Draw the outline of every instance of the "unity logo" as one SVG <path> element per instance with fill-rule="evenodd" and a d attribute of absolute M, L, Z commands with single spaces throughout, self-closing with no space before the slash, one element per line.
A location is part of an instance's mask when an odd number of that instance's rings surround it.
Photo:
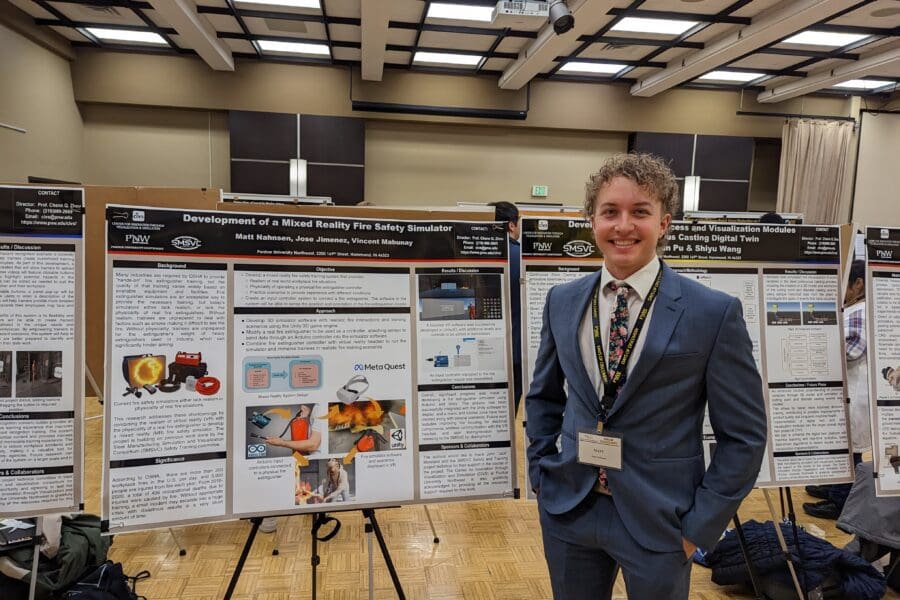
<path fill-rule="evenodd" d="M 594 251 L 594 246 L 592 243 L 582 240 L 573 240 L 563 245 L 563 251 L 570 256 L 580 258 L 590 256 Z"/>
<path fill-rule="evenodd" d="M 184 235 L 174 238 L 171 242 L 174 247 L 180 250 L 184 250 L 188 251 L 198 249 L 203 243 L 196 237 Z"/>

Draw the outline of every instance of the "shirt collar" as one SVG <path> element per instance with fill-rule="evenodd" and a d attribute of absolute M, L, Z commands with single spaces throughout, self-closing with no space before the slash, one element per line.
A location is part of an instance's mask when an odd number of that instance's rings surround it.
<path fill-rule="evenodd" d="M 648 294 L 655 280 L 660 268 L 660 260 L 656 255 L 643 267 L 624 280 L 637 294 L 640 300 L 645 299 Z M 609 283 L 616 280 L 607 269 L 603 269 L 601 273 L 601 278 L 600 282 L 601 288 L 605 292 Z"/>

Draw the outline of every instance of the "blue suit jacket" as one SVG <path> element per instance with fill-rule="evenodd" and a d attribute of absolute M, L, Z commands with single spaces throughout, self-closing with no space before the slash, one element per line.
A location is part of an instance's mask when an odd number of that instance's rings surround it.
<path fill-rule="evenodd" d="M 679 275 L 663 264 L 663 274 L 642 350 L 608 417 L 606 428 L 623 435 L 623 470 L 607 472 L 615 506 L 629 532 L 644 548 L 660 552 L 680 550 L 682 536 L 704 548 L 711 549 L 755 481 L 765 449 L 767 425 L 760 377 L 756 368 L 739 300 Z M 587 373 L 579 346 L 579 326 L 600 276 L 600 272 L 550 289 L 546 299 L 540 345 L 533 380 L 526 398 L 529 474 L 543 508 L 552 514 L 566 513 L 592 492 L 598 468 L 577 462 L 577 431 L 596 428 L 599 399 Z M 702 422 L 707 404 L 718 444 L 711 465 L 705 470 L 702 446 Z M 556 439 L 561 435 L 561 452 L 557 452 Z"/>

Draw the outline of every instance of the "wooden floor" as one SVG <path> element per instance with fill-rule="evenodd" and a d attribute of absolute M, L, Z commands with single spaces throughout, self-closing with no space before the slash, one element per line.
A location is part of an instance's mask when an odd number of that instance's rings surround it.
<path fill-rule="evenodd" d="M 538 600 L 552 598 L 542 550 L 536 503 L 525 500 L 498 500 L 428 505 L 440 542 L 435 545 L 423 505 L 379 510 L 376 514 L 407 597 L 412 600 Z M 179 547 L 168 530 L 116 535 L 109 558 L 122 562 L 128 575 L 147 569 L 152 576 L 138 584 L 138 593 L 151 600 L 214 599 L 223 598 L 251 527 L 246 520 L 180 528 L 173 531 L 187 555 L 179 557 Z M 311 516 L 280 517 L 276 534 L 258 534 L 232 597 L 236 599 L 277 600 L 311 598 Z M 367 540 L 361 512 L 331 513 L 343 523 L 337 538 L 319 545 L 318 598 L 332 600 L 363 600 L 368 598 L 368 561 Z M 86 422 L 86 509 L 99 515 L 99 491 L 101 418 Z M 709 570 L 693 566 L 691 598 L 707 600 L 733 598 L 754 598 L 747 590 L 721 587 L 711 582 Z M 373 535 L 374 561 L 374 597 L 380 599 L 396 598 L 391 580 Z M 762 491 L 754 490 L 741 507 L 741 520 L 770 518 Z M 800 522 L 818 527 L 829 541 L 840 548 L 850 537 L 834 528 L 834 522 L 801 515 Z M 802 502 L 813 500 L 800 489 L 793 490 L 798 512 Z M 87 400 L 87 414 L 100 414 L 100 406 L 93 397 Z M 614 598 L 627 598 L 621 576 L 615 587 Z M 900 595 L 889 592 L 886 598 L 900 600 Z"/>

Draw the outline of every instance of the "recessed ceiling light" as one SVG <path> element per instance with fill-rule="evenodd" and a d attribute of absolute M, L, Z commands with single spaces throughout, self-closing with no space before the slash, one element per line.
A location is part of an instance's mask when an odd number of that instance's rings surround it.
<path fill-rule="evenodd" d="M 160 44 L 164 45 L 167 43 L 159 34 L 148 31 L 126 30 L 99 28 L 89 27 L 84 29 L 93 36 L 102 40 L 132 42 L 152 44 Z"/>
<path fill-rule="evenodd" d="M 266 5 L 296 8 L 307 8 L 320 9 L 320 4 L 319 0 L 237 0 L 237 4 L 262 4 Z"/>
<path fill-rule="evenodd" d="M 782 43 L 808 45 L 842 47 L 864 39 L 870 36 L 857 34 L 840 33 L 836 33 L 808 30 L 785 39 Z"/>
<path fill-rule="evenodd" d="M 429 52 L 417 51 L 414 57 L 414 63 L 419 63 L 440 64 L 462 66 L 476 66 L 483 57 L 479 55 L 456 54 L 452 53 Z"/>
<path fill-rule="evenodd" d="M 704 80 L 713 80 L 733 82 L 745 82 L 755 80 L 765 75 L 763 73 L 751 72 L 723 71 L 712 71 L 701 76 L 697 79 Z"/>
<path fill-rule="evenodd" d="M 262 50 L 269 52 L 295 54 L 301 54 L 323 56 L 330 56 L 329 48 L 326 44 L 306 43 L 288 42 L 269 40 L 258 40 L 258 44 Z"/>
<path fill-rule="evenodd" d="M 427 16 L 429 18 L 455 20 L 469 20 L 486 22 L 490 22 L 492 19 L 493 6 L 482 6 L 459 4 L 433 3 L 429 5 Z"/>
<path fill-rule="evenodd" d="M 679 35 L 690 29 L 699 23 L 695 21 L 690 21 L 648 18 L 626 17 L 619 21 L 616 25 L 611 28 L 612 31 L 662 34 L 673 35 Z"/>
<path fill-rule="evenodd" d="M 834 88 L 842 88 L 868 90 L 875 89 L 895 84 L 895 81 L 885 80 L 861 79 L 855 79 L 833 85 Z"/>
<path fill-rule="evenodd" d="M 570 61 L 561 66 L 559 71 L 584 73 L 599 74 L 615 74 L 628 66 L 621 64 L 598 63 L 575 61 Z"/>

